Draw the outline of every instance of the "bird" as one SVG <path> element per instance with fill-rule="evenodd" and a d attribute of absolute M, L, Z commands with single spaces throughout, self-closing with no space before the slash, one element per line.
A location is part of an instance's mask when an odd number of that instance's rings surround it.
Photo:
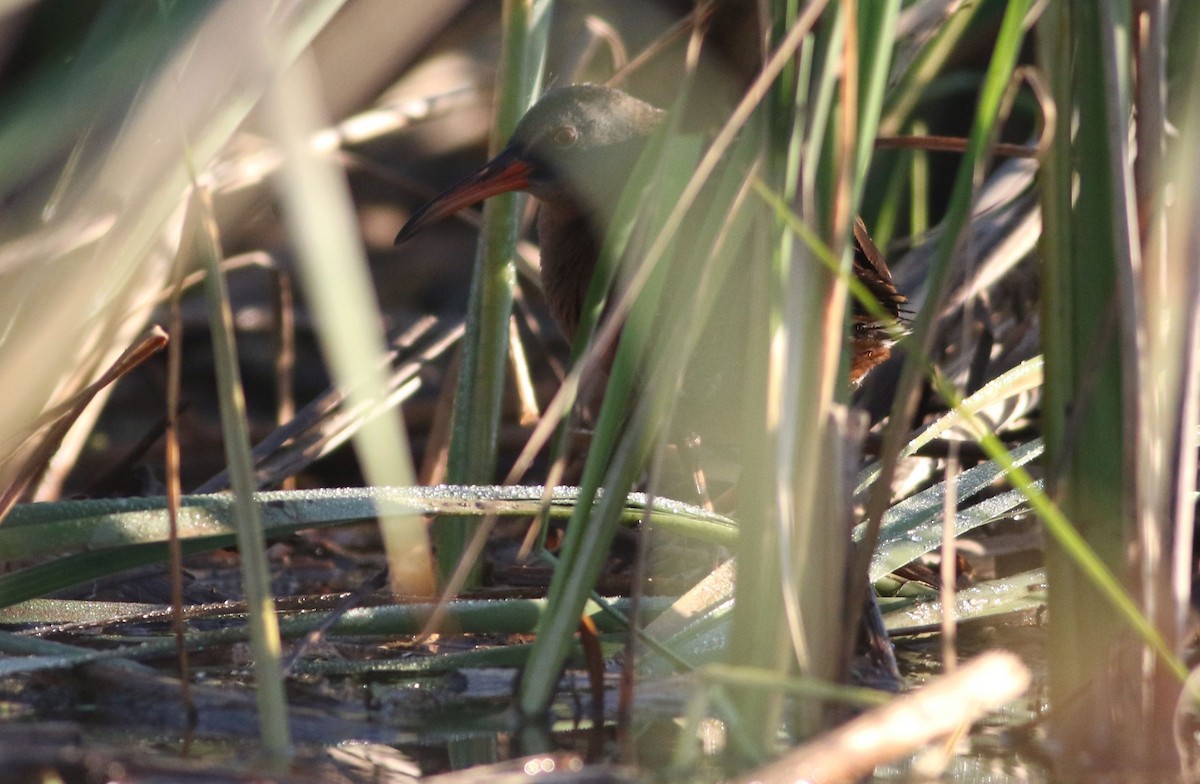
<path fill-rule="evenodd" d="M 541 251 L 541 283 L 551 316 L 569 341 L 575 339 L 586 297 L 614 211 L 651 136 L 667 121 L 667 112 L 615 88 L 593 84 L 576 84 L 549 90 L 520 119 L 507 145 L 484 165 L 416 210 L 398 233 L 395 244 L 405 242 L 426 227 L 486 198 L 511 191 L 527 192 L 540 204 L 536 224 Z M 892 345 L 903 328 L 905 297 L 898 291 L 882 254 L 874 245 L 861 219 L 854 219 L 855 253 L 851 272 L 879 302 L 888 318 L 878 319 L 855 300 L 851 314 L 849 382 L 856 387 L 870 370 L 889 358 Z M 738 394 L 738 369 L 722 368 L 715 375 L 708 366 L 694 376 L 707 382 L 711 389 L 699 390 L 693 412 L 702 412 L 699 417 L 682 416 L 683 445 L 698 447 L 703 440 L 721 454 L 730 446 L 727 429 L 738 430 L 736 416 L 712 415 Z M 692 470 L 695 489 L 706 507 L 736 505 L 736 465 L 731 485 L 714 504 L 709 492 L 714 486 L 711 473 L 693 458 L 684 458 Z M 729 312 L 714 330 L 712 323 L 702 332 L 736 353 L 745 319 Z M 886 639 L 869 630 L 868 636 L 895 667 Z M 749 301 L 732 295 L 733 307 L 753 307 Z M 679 497 L 669 488 L 659 488 L 668 497 Z M 686 406 L 687 393 L 676 401 Z M 716 351 L 719 361 L 728 354 Z M 689 575 L 687 567 L 677 573 Z"/>
<path fill-rule="evenodd" d="M 600 244 L 617 203 L 651 135 L 666 122 L 667 112 L 618 89 L 598 84 L 576 84 L 548 90 L 520 119 L 506 147 L 483 166 L 419 208 L 397 233 L 396 244 L 405 242 L 426 227 L 488 197 L 515 191 L 527 192 L 540 204 L 536 224 L 541 254 L 541 278 L 549 312 L 567 340 L 573 340 L 578 329 L 583 305 L 600 253 Z M 860 218 L 854 226 L 855 250 L 852 272 L 882 306 L 889 319 L 880 320 L 855 301 L 852 312 L 849 382 L 856 387 L 868 371 L 889 358 L 906 299 L 897 289 L 884 258 L 872 242 Z"/>

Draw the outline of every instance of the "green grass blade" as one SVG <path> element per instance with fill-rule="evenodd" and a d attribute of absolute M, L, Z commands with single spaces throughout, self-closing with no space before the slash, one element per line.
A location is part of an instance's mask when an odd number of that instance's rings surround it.
<path fill-rule="evenodd" d="M 253 496 L 255 486 L 251 446 L 246 418 L 244 394 L 240 377 L 228 290 L 220 266 L 222 254 L 216 242 L 217 229 L 212 217 L 211 203 L 204 192 L 198 189 L 190 207 L 201 216 L 196 237 L 184 240 L 198 242 L 197 255 L 207 273 L 205 280 L 222 427 L 233 492 L 243 589 L 250 612 L 248 616 L 256 687 L 260 737 L 264 752 L 275 766 L 282 766 L 291 753 L 291 741 L 283 683 L 279 631 L 270 589 L 270 579 L 261 520 Z"/>
<path fill-rule="evenodd" d="M 509 323 L 515 280 L 514 258 L 520 210 L 525 198 L 514 194 L 504 194 L 488 200 L 483 207 L 483 225 L 470 294 L 458 390 L 455 397 L 447 477 L 452 483 L 493 482 L 496 466 L 496 448 L 507 368 Z M 489 155 L 498 153 L 539 91 L 551 6 L 548 1 L 510 0 L 504 3 L 501 65 L 497 78 L 497 109 L 489 146 Z M 476 530 L 475 520 L 463 519 L 439 529 L 435 535 L 439 577 L 444 582 L 453 573 Z M 476 564 L 467 577 L 467 586 L 479 584 L 482 564 Z"/>

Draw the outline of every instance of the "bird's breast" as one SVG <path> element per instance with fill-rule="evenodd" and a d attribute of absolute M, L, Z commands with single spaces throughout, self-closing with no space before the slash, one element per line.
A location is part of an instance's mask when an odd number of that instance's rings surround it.
<path fill-rule="evenodd" d="M 573 340 L 578 327 L 584 302 L 596 265 L 599 252 L 595 229 L 582 211 L 571 205 L 549 204 L 542 201 L 537 222 L 538 236 L 541 253 L 541 278 L 550 313 L 568 340 Z"/>

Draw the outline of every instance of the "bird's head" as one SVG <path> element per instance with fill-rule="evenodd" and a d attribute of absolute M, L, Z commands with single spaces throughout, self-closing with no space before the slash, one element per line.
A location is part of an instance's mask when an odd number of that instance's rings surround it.
<path fill-rule="evenodd" d="M 628 179 L 648 136 L 662 123 L 666 113 L 617 89 L 591 84 L 579 84 L 548 91 L 521 119 L 505 149 L 473 174 L 442 193 L 413 214 L 396 239 L 398 243 L 408 239 L 420 229 L 483 199 L 505 192 L 524 191 L 551 205 L 567 200 L 588 210 L 611 209 Z"/>

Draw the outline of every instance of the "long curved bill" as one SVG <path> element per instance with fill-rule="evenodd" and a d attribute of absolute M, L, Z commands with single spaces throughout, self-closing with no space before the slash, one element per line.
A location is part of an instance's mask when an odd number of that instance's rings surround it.
<path fill-rule="evenodd" d="M 530 164 L 520 159 L 515 151 L 510 148 L 503 151 L 473 174 L 448 189 L 416 211 L 398 233 L 395 243 L 399 244 L 409 239 L 423 228 L 455 213 L 470 205 L 495 195 L 525 189 L 529 184 Z"/>

